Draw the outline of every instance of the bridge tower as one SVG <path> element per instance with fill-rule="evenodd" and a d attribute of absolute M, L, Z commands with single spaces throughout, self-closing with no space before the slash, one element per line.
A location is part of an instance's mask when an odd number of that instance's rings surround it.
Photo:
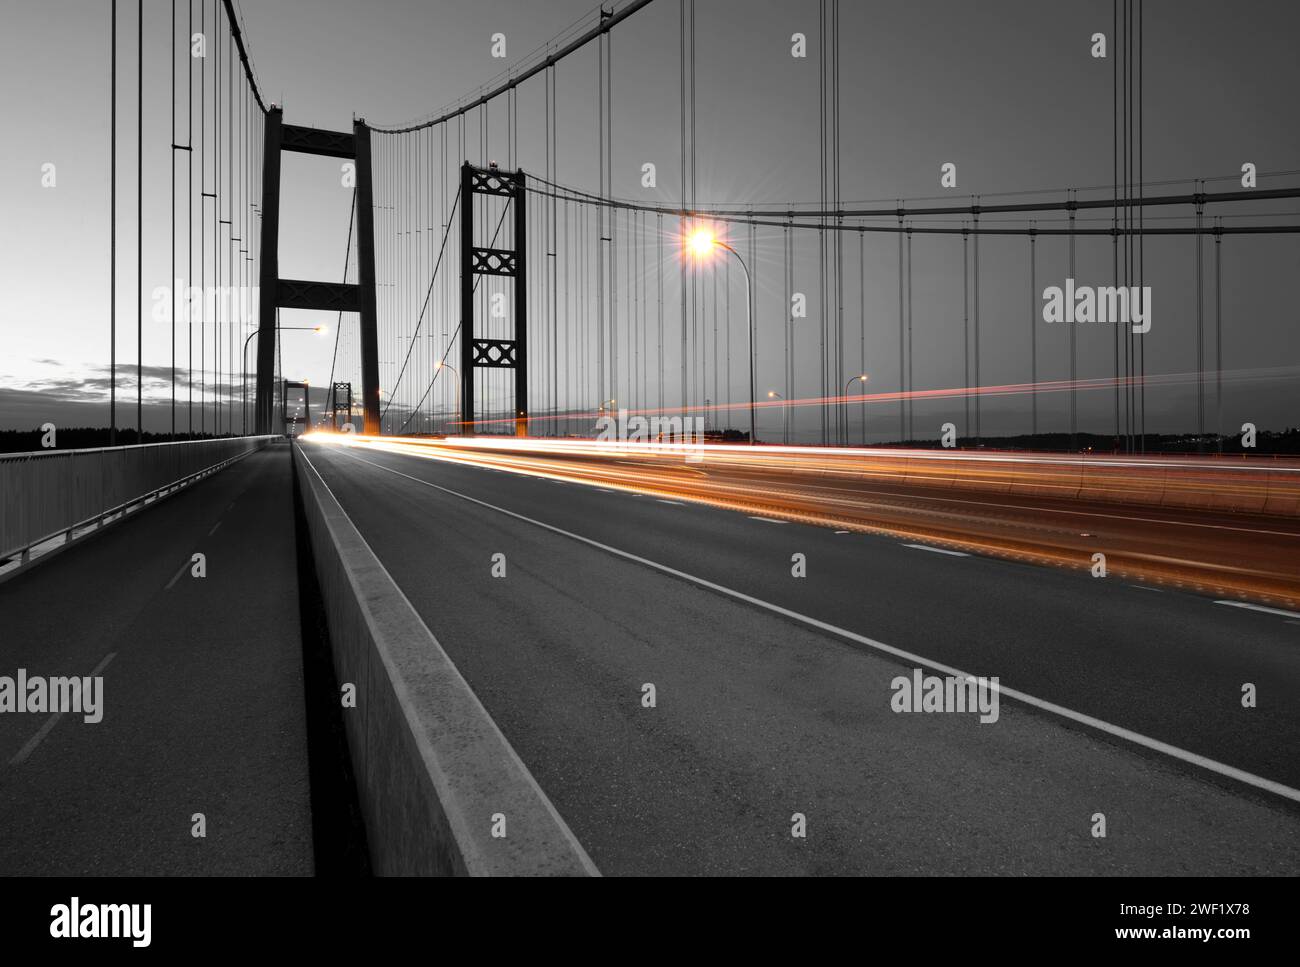
<path fill-rule="evenodd" d="M 462 433 L 472 432 L 475 419 L 475 368 L 509 368 L 515 370 L 515 431 L 517 436 L 526 436 L 528 418 L 527 367 L 526 176 L 522 171 L 506 172 L 495 167 L 479 168 L 467 162 L 461 168 L 461 353 L 460 357 Z M 481 339 L 476 337 L 474 303 L 475 278 L 480 275 L 496 275 L 514 278 L 513 313 L 514 339 Z M 474 198 L 478 194 L 505 197 L 513 207 L 513 249 L 505 249 L 477 246 L 475 239 Z"/>
<path fill-rule="evenodd" d="M 296 426 L 300 423 L 304 424 L 309 431 L 312 427 L 310 409 L 309 385 L 305 382 L 284 380 L 281 393 L 282 409 L 282 426 L 287 435 L 289 425 Z M 287 404 L 288 392 L 292 389 L 303 389 L 303 404 L 304 416 L 300 421 L 296 416 L 289 417 Z"/>
<path fill-rule="evenodd" d="M 352 416 L 352 387 L 350 382 L 335 382 L 332 385 L 330 393 L 329 411 L 331 420 L 331 429 L 338 430 L 337 416 L 341 412 L 346 413 L 346 422 L 350 427 Z"/>
<path fill-rule="evenodd" d="M 370 130 L 363 119 L 356 119 L 351 134 L 284 124 L 280 105 L 272 105 L 265 115 L 261 237 L 261 255 L 255 420 L 258 434 L 272 433 L 277 308 L 359 312 L 364 432 L 375 435 L 380 432 L 377 319 L 375 281 L 373 195 Z M 351 284 L 279 278 L 278 253 L 279 191 L 282 150 L 355 160 L 357 193 L 357 233 L 359 284 Z"/>

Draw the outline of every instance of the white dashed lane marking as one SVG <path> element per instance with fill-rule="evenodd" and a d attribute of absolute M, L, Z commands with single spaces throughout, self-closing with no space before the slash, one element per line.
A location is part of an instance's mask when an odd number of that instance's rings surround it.
<path fill-rule="evenodd" d="M 58 724 L 64 712 L 53 712 L 37 732 L 11 759 L 9 763 L 10 767 L 20 765 L 27 760 L 50 732 Z M 88 677 L 93 679 L 101 674 L 116 655 L 110 651 L 91 672 Z"/>
<path fill-rule="evenodd" d="M 965 557 L 970 556 L 967 552 L 956 551 L 919 544 L 904 544 L 905 547 L 953 556 Z"/>
<path fill-rule="evenodd" d="M 164 590 L 170 590 L 191 563 L 191 559 L 187 559 L 173 576 L 166 586 Z"/>
<path fill-rule="evenodd" d="M 1300 613 L 1286 610 L 1251 604 L 1244 602 L 1224 600 L 1215 600 L 1215 604 L 1239 608 L 1291 618 L 1300 618 Z"/>

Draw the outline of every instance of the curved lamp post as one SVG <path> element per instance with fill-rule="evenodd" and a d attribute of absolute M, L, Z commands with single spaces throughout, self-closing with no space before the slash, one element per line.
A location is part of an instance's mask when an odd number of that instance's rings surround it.
<path fill-rule="evenodd" d="M 848 388 L 854 381 L 861 381 L 864 385 L 868 379 L 868 374 L 861 374 L 850 378 L 846 383 L 844 391 L 845 401 L 847 404 Z M 865 444 L 866 435 L 865 412 L 865 401 L 863 401 L 863 435 Z M 845 432 L 845 437 L 844 441 L 847 446 L 849 434 L 847 419 L 846 417 Z"/>
<path fill-rule="evenodd" d="M 749 382 L 750 445 L 756 444 L 755 393 L 754 322 L 752 300 L 752 279 L 747 265 L 736 249 L 726 242 L 717 238 L 713 232 L 707 229 L 701 228 L 692 233 L 688 240 L 689 248 L 696 259 L 701 261 L 715 249 L 722 249 L 734 256 L 743 270 L 746 282 L 746 296 L 748 327 Z"/>
<path fill-rule="evenodd" d="M 436 369 L 447 369 L 451 371 L 456 378 L 456 398 L 457 402 L 456 413 L 456 418 L 457 432 L 464 432 L 464 428 L 460 426 L 461 420 L 460 399 L 461 401 L 460 380 L 460 376 L 457 369 L 444 361 L 440 360 L 436 365 Z"/>

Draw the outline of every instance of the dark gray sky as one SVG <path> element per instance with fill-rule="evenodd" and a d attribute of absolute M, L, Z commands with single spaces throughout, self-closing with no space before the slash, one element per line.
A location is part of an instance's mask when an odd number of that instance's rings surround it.
<path fill-rule="evenodd" d="M 1090 35 L 1111 30 L 1110 2 L 841 2 L 841 192 L 844 200 L 986 196 L 1013 190 L 1096 186 L 1111 181 L 1111 62 L 1089 57 Z M 0 240 L 6 297 L 0 310 L 7 351 L 0 360 L 0 425 L 30 426 L 43 405 L 56 421 L 73 420 L 67 401 L 98 401 L 107 357 L 107 4 L 85 0 L 16 0 L 0 43 L 0 103 L 18 136 L 0 144 L 0 207 L 13 229 Z M 355 113 L 377 124 L 423 117 L 474 89 L 593 10 L 587 1 L 241 0 L 240 9 L 260 83 L 291 123 L 346 129 Z M 1300 16 L 1294 2 L 1147 2 L 1144 29 L 1145 179 L 1180 182 L 1153 191 L 1190 191 L 1192 178 L 1231 175 L 1249 160 L 1263 173 L 1300 170 L 1300 125 L 1295 124 L 1300 68 L 1293 47 Z M 818 194 L 818 1 L 814 0 L 696 0 L 696 173 L 698 201 L 740 205 L 815 202 Z M 1272 236 L 1223 242 L 1225 424 L 1292 425 L 1300 340 L 1291 286 L 1300 258 L 1300 238 Z M 614 30 L 614 195 L 677 204 L 680 197 L 678 1 L 659 0 Z M 281 275 L 335 279 L 341 270 L 350 201 L 334 162 L 286 154 L 281 237 Z M 917 237 L 913 243 L 914 378 L 917 390 L 963 386 L 961 239 Z M 1028 244 L 1023 238 L 981 242 L 982 383 L 1001 384 L 1028 380 L 1030 328 Z M 875 392 L 898 389 L 897 250 L 893 236 L 867 236 L 862 245 L 865 304 L 858 299 L 858 238 L 846 239 L 845 314 L 851 376 L 862 340 Z M 168 279 L 168 4 L 146 1 L 145 296 Z M 1146 280 L 1153 288 L 1154 320 L 1146 342 L 1148 373 L 1183 374 L 1196 369 L 1194 240 L 1149 238 Z M 135 364 L 134 4 L 121 2 L 119 241 L 119 362 Z M 597 186 L 595 45 L 557 68 L 558 182 L 590 190 Z M 784 292 L 781 231 L 760 228 L 753 261 L 758 279 L 758 396 L 783 388 Z M 813 235 L 803 237 L 794 289 L 809 292 L 810 317 L 794 327 L 797 396 L 816 396 L 817 278 Z M 297 332 L 283 339 L 286 376 L 326 382 L 333 341 Z M 539 80 L 523 87 L 518 98 L 521 167 L 540 173 L 542 88 Z M 1195 388 L 1183 383 L 1148 391 L 1149 429 L 1188 429 Z M 167 395 L 171 328 L 145 320 L 146 393 Z M 1080 376 L 1111 375 L 1112 329 L 1078 327 Z M 1039 379 L 1065 377 L 1067 329 L 1038 323 Z M 1026 397 L 1010 397 L 986 403 L 984 433 L 1025 431 Z M 1110 281 L 1110 241 L 1080 240 L 1076 276 L 1097 285 Z M 743 400 L 743 292 L 732 274 L 733 401 Z M 1039 240 L 1038 288 L 1065 278 L 1065 240 Z M 1111 418 L 1109 393 L 1080 395 L 1080 428 L 1106 430 Z M 958 402 L 918 403 L 916 423 L 930 435 L 961 410 Z M 594 387 L 562 378 L 561 405 L 595 407 Z M 676 400 L 678 318 L 667 319 L 669 400 Z M 504 110 L 489 110 L 490 155 L 506 160 Z M 1066 397 L 1050 393 L 1039 401 L 1044 426 L 1062 423 Z M 870 410 L 876 440 L 897 424 L 896 409 L 881 403 Z M 428 283 L 415 270 L 401 280 L 399 304 Z M 1206 241 L 1206 313 L 1213 309 L 1212 242 Z M 958 188 L 940 189 L 939 165 L 956 163 Z M 671 261 L 665 308 L 677 312 L 676 260 Z M 808 35 L 809 57 L 790 57 L 790 36 Z M 41 164 L 57 164 L 57 188 L 40 187 Z M 508 61 L 491 58 L 491 37 L 506 34 Z M 727 399 L 725 373 L 705 389 L 710 400 Z M 657 165 L 657 189 L 639 185 L 645 162 Z M 471 159 L 479 162 L 477 115 L 469 121 Z M 1297 207 L 1284 203 L 1246 209 L 1275 215 Z M 1293 176 L 1260 181 L 1264 187 L 1295 184 Z M 286 326 L 319 322 L 286 312 Z M 436 334 L 421 358 L 443 348 Z M 629 384 L 610 394 L 635 399 Z M 427 384 L 428 360 L 413 385 Z M 814 428 L 810 412 L 795 425 Z"/>

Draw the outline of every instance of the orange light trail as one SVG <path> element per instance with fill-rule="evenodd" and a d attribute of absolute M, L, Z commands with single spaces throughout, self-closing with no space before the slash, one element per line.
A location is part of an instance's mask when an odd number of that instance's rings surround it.
<path fill-rule="evenodd" d="M 1112 575 L 1286 607 L 1300 603 L 1300 461 L 1166 456 L 1087 457 L 988 451 L 952 453 L 928 450 L 632 443 L 505 437 L 471 437 L 442 440 L 313 433 L 307 439 L 654 496 L 839 529 L 894 535 L 996 556 L 1086 570 L 1095 551 L 1105 551 Z"/>

